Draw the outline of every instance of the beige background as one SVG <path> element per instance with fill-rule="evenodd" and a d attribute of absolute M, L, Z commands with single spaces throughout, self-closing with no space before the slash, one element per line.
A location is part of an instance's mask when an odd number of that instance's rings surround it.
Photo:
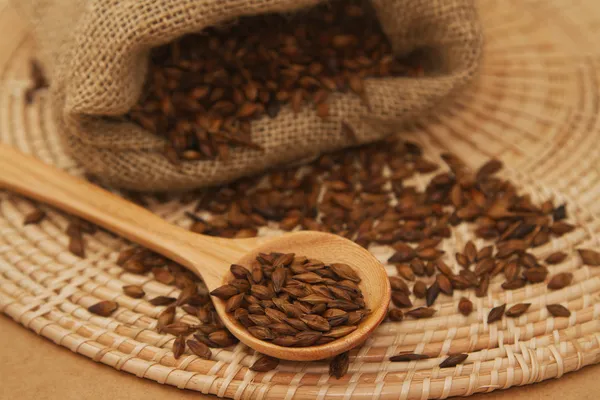
<path fill-rule="evenodd" d="M 24 328 L 7 317 L 0 315 L 0 399 L 59 399 L 63 400 L 110 399 L 142 399 L 146 400 L 195 399 L 216 399 L 211 396 L 204 396 L 195 392 L 187 392 L 117 371 L 109 367 L 73 353 L 67 349 L 56 345 L 49 341 Z M 600 398 L 600 364 L 565 376 L 559 380 L 552 380 L 533 385 L 485 394 L 471 396 L 471 400 L 491 400 L 498 399 L 533 400 L 542 399 L 583 400 Z M 6 8 L 6 0 L 0 0 L 0 53 L 15 46 L 15 39 L 18 35 L 14 12 Z"/>
<path fill-rule="evenodd" d="M 47 340 L 24 328 L 9 318 L 0 314 L 0 399 L 37 399 L 86 400 L 113 399 L 173 400 L 177 399 L 216 400 L 216 396 L 205 396 L 196 392 L 180 390 L 174 387 L 163 385 L 119 371 L 76 354 Z M 470 396 L 468 400 L 536 400 L 549 399 L 572 400 L 590 400 L 600 398 L 600 365 L 594 365 L 564 376 L 558 380 L 551 380 L 523 387 L 515 387 L 508 390 Z"/>

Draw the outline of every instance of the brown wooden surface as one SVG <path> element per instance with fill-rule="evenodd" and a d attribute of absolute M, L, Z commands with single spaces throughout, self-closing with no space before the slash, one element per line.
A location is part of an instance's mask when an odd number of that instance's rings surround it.
<path fill-rule="evenodd" d="M 0 316 L 0 393 L 0 399 L 40 400 L 45 399 L 75 400 L 122 399 L 167 400 L 193 399 L 198 400 L 217 400 L 216 396 L 206 396 L 196 392 L 181 390 L 121 372 L 71 352 L 24 328 L 6 316 Z M 600 365 L 594 365 L 564 376 L 558 380 L 549 380 L 533 385 L 471 396 L 468 400 L 544 400 L 548 399 L 573 400 L 590 400 L 599 398 L 600 388 Z"/>

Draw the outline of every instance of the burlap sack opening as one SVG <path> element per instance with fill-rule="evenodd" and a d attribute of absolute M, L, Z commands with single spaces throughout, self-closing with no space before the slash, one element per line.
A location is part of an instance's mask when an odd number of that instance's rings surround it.
<path fill-rule="evenodd" d="M 366 80 L 366 91 L 371 107 L 370 111 L 353 94 L 335 94 L 330 101 L 330 117 L 324 121 L 306 106 L 299 116 L 284 108 L 275 119 L 262 118 L 252 123 L 253 141 L 264 147 L 265 151 L 234 149 L 230 161 L 203 161 L 185 162 L 179 167 L 173 165 L 163 156 L 164 140 L 131 123 L 112 118 L 125 114 L 137 101 L 143 88 L 149 51 L 154 47 L 167 43 L 183 35 L 242 16 L 273 12 L 288 12 L 318 4 L 325 0 L 14 0 L 15 5 L 34 22 L 40 58 L 51 83 L 52 111 L 72 156 L 89 172 L 110 185 L 142 191 L 175 190 L 219 184 L 275 166 L 339 149 L 357 143 L 342 132 L 342 121 L 352 127 L 360 143 L 376 140 L 398 129 L 399 124 L 429 110 L 467 82 L 477 70 L 482 40 L 475 8 L 471 0 L 372 0 L 383 28 L 398 56 L 420 48 L 428 48 L 435 54 L 438 62 L 436 74 L 422 78 L 387 78 Z"/>

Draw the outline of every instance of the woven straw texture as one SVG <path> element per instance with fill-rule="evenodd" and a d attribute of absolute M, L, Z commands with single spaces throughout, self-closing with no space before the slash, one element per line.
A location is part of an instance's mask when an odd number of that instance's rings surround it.
<path fill-rule="evenodd" d="M 342 133 L 342 121 L 352 126 L 359 142 L 370 142 L 389 134 L 401 122 L 421 114 L 438 103 L 455 89 L 464 85 L 477 69 L 482 39 L 472 0 L 378 0 L 373 3 L 396 54 L 403 54 L 417 47 L 427 46 L 439 52 L 442 61 L 437 74 L 426 79 L 404 78 L 370 79 L 366 81 L 366 92 L 372 112 L 356 96 L 337 94 L 329 101 L 330 117 L 323 120 L 307 107 L 297 116 L 287 107 L 274 119 L 264 117 L 252 123 L 253 141 L 261 145 L 265 150 L 234 149 L 230 161 L 187 161 L 181 167 L 172 165 L 163 154 L 165 143 L 163 139 L 130 122 L 110 122 L 102 116 L 117 116 L 125 114 L 138 101 L 146 74 L 148 50 L 183 35 L 245 15 L 285 11 L 314 5 L 324 0 L 246 0 L 224 1 L 217 0 L 137 1 L 40 0 L 13 2 L 34 21 L 41 59 L 52 83 L 52 109 L 70 154 L 89 171 L 113 186 L 148 191 L 189 188 L 218 184 L 283 163 L 316 156 L 322 153 L 355 144 L 353 139 Z"/>
<path fill-rule="evenodd" d="M 326 398 L 381 399 L 428 399 L 484 392 L 554 378 L 600 361 L 600 269 L 582 266 L 572 248 L 600 248 L 600 173 L 597 162 L 600 156 L 599 85 L 600 56 L 596 41 L 600 31 L 600 6 L 596 0 L 567 1 L 481 0 L 477 1 L 486 37 L 481 75 L 474 86 L 443 112 L 419 123 L 403 136 L 422 143 L 432 160 L 440 151 L 451 150 L 475 166 L 495 155 L 510 166 L 504 173 L 537 202 L 553 197 L 556 204 L 568 202 L 571 221 L 579 226 L 576 230 L 533 251 L 541 257 L 561 249 L 570 255 L 563 263 L 549 267 L 551 274 L 570 270 L 575 274 L 572 286 L 550 293 L 542 283 L 511 292 L 500 291 L 498 281 L 491 282 L 489 296 L 479 300 L 469 293 L 478 311 L 467 318 L 456 313 L 457 291 L 453 298 L 441 296 L 435 306 L 439 310 L 434 318 L 383 324 L 362 348 L 352 351 L 349 373 L 339 381 L 329 377 L 326 363 L 281 363 L 276 370 L 261 375 L 248 370 L 256 355 L 241 344 L 232 349 L 214 350 L 211 362 L 188 355 L 175 362 L 170 349 L 173 337 L 155 333 L 156 317 L 160 309 L 122 295 L 123 284 L 141 284 L 150 295 L 168 295 L 174 290 L 149 278 L 125 273 L 114 263 L 118 252 L 127 244 L 101 231 L 88 239 L 88 257 L 84 262 L 67 252 L 66 215 L 49 209 L 49 217 L 38 226 L 22 227 L 23 218 L 33 207 L 27 199 L 1 192 L 0 215 L 0 310 L 25 327 L 81 355 L 137 376 L 182 388 L 239 399 L 322 399 Z M 65 153 L 52 118 L 48 93 L 38 92 L 32 105 L 25 107 L 24 94 L 28 85 L 26 64 L 32 53 L 32 41 L 25 27 L 8 31 L 0 49 L 0 139 L 74 174 L 82 173 Z M 163 202 L 148 196 L 149 208 L 173 223 L 187 225 L 184 211 L 193 207 L 173 198 Z M 488 326 L 484 317 L 494 305 L 526 301 L 533 304 L 525 315 Z M 91 315 L 85 308 L 104 298 L 119 301 L 120 309 L 109 319 Z M 401 351 L 440 353 L 440 358 L 408 363 L 389 363 L 387 357 Z M 441 369 L 437 366 L 446 353 L 469 352 L 468 360 L 455 368 Z M 544 304 L 561 303 L 572 311 L 571 318 L 549 318 Z M 443 246 L 448 253 L 463 245 L 471 233 L 463 227 Z M 0 18 L 17 18 L 13 9 L 0 9 Z M 390 252 L 381 248 L 372 250 L 383 260 Z"/>

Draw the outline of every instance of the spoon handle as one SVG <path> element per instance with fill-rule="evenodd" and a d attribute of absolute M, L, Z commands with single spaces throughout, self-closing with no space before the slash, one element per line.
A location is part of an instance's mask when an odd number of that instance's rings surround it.
<path fill-rule="evenodd" d="M 50 166 L 7 145 L 0 144 L 0 187 L 49 204 L 101 226 L 108 230 L 153 250 L 189 268 L 194 268 L 199 262 L 210 261 L 213 257 L 205 252 L 215 253 L 223 246 L 232 246 L 222 239 L 193 234 L 164 220 L 151 212 L 101 188 L 86 181 L 77 178 L 57 168 Z"/>

